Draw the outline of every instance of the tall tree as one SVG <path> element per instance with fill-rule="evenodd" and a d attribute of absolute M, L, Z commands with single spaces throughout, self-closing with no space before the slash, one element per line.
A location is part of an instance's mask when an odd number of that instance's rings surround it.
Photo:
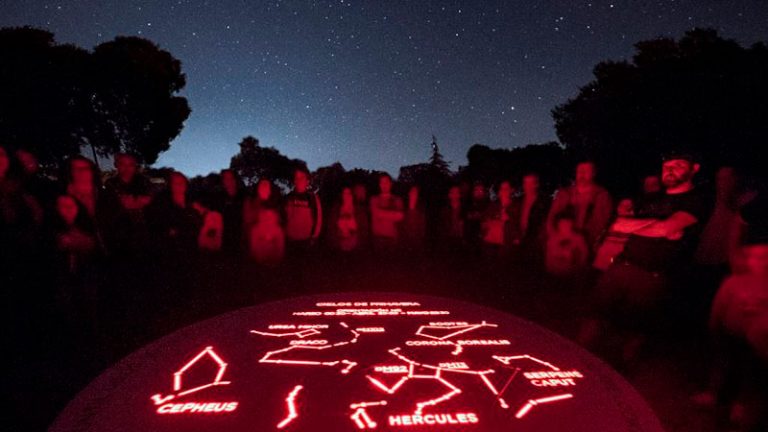
<path fill-rule="evenodd" d="M 595 158 L 605 179 L 615 189 L 627 189 L 630 185 L 621 183 L 622 178 L 632 182 L 645 171 L 658 170 L 659 155 L 667 150 L 680 148 L 697 152 L 703 156 L 706 168 L 725 163 L 754 167 L 768 141 L 768 50 L 763 42 L 746 49 L 734 41 L 721 38 L 714 30 L 692 30 L 679 40 L 661 39 L 638 42 L 632 62 L 602 62 L 594 68 L 595 79 L 582 88 L 577 96 L 552 110 L 558 136 L 571 156 Z"/>
<path fill-rule="evenodd" d="M 180 62 L 151 42 L 144 39 L 119 37 L 96 47 L 92 52 L 70 45 L 58 45 L 51 32 L 25 27 L 0 29 L 0 143 L 11 148 L 27 148 L 35 152 L 44 164 L 53 167 L 67 157 L 80 152 L 84 146 L 89 146 L 101 156 L 108 156 L 119 151 L 131 152 L 144 162 L 153 163 L 159 154 L 169 148 L 169 143 L 179 132 L 190 111 L 185 99 L 176 95 L 185 85 Z"/>
<path fill-rule="evenodd" d="M 190 114 L 190 109 L 185 98 L 176 95 L 185 85 L 185 76 L 181 71 L 181 62 L 149 40 L 135 37 L 118 37 L 114 40 L 101 44 L 94 49 L 91 60 L 93 92 L 91 101 L 97 121 L 91 138 L 101 156 L 123 151 L 135 154 L 146 163 L 155 163 L 159 154 L 170 147 L 170 141 L 180 133 L 184 122 Z"/>

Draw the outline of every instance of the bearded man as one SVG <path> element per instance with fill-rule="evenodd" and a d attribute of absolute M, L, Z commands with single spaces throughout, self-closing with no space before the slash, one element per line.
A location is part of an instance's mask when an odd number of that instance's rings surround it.
<path fill-rule="evenodd" d="M 601 277 L 595 287 L 593 316 L 583 322 L 578 341 L 587 346 L 593 345 L 608 325 L 613 324 L 627 336 L 621 354 L 624 361 L 633 360 L 648 331 L 655 324 L 659 323 L 662 300 L 669 297 L 671 285 L 668 281 L 684 269 L 691 260 L 700 233 L 707 220 L 710 206 L 708 201 L 695 186 L 693 179 L 700 169 L 700 165 L 692 154 L 681 152 L 668 153 L 663 159 L 661 179 L 665 189 L 664 193 L 642 205 L 635 213 L 635 217 L 618 217 L 611 227 L 612 231 L 629 234 L 629 238 L 623 251 Z"/>

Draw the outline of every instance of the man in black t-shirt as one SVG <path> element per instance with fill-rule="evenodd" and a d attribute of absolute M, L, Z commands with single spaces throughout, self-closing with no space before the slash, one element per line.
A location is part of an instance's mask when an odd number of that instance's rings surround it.
<path fill-rule="evenodd" d="M 624 360 L 632 360 L 644 339 L 642 335 L 649 325 L 656 321 L 658 309 L 667 289 L 669 276 L 687 264 L 693 254 L 697 239 L 708 216 L 709 203 L 694 186 L 693 179 L 700 168 L 693 155 L 677 152 L 665 156 L 662 167 L 662 181 L 665 187 L 665 193 L 643 205 L 633 218 L 619 217 L 611 227 L 612 231 L 629 234 L 625 249 L 601 277 L 595 288 L 595 316 L 584 321 L 579 336 L 579 341 L 584 345 L 592 345 L 600 336 L 605 326 L 610 322 L 635 335 L 629 338 L 623 348 L 622 356 Z"/>

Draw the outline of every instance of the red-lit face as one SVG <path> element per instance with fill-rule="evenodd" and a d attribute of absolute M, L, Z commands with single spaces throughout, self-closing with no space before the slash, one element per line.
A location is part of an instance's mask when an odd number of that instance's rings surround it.
<path fill-rule="evenodd" d="M 89 163 L 83 160 L 77 159 L 71 161 L 71 174 L 73 183 L 80 184 L 89 183 L 93 182 L 93 173 L 91 167 Z"/>
<path fill-rule="evenodd" d="M 72 225 L 74 224 L 78 214 L 78 207 L 75 199 L 70 196 L 66 195 L 62 195 L 57 198 L 56 207 L 57 212 L 60 218 L 68 225 Z"/>
<path fill-rule="evenodd" d="M 634 213 L 634 208 L 633 203 L 631 199 L 625 199 L 627 198 L 621 200 L 617 206 L 617 212 L 618 216 L 625 217 L 631 217 Z"/>
<path fill-rule="evenodd" d="M 221 180 L 223 188 L 230 194 L 234 194 L 237 190 L 237 182 L 234 174 L 230 171 L 224 171 L 221 175 Z"/>
<path fill-rule="evenodd" d="M 762 244 L 758 245 L 753 245 L 745 248 L 745 263 L 749 273 L 755 275 L 768 276 L 768 245 Z"/>
<path fill-rule="evenodd" d="M 477 201 L 484 199 L 486 195 L 486 191 L 484 186 L 480 185 L 475 185 L 472 190 L 472 198 Z"/>
<path fill-rule="evenodd" d="M 717 171 L 716 178 L 716 184 L 717 194 L 722 197 L 726 197 L 732 193 L 735 188 L 737 184 L 736 171 L 731 167 L 722 167 Z"/>
<path fill-rule="evenodd" d="M 345 187 L 342 191 L 341 197 L 342 205 L 346 206 L 350 206 L 354 204 L 354 197 L 351 189 L 347 187 Z"/>
<path fill-rule="evenodd" d="M 646 176 L 643 182 L 643 192 L 647 194 L 652 194 L 657 193 L 661 191 L 661 184 L 660 180 L 658 176 Z"/>
<path fill-rule="evenodd" d="M 6 177 L 5 176 L 10 166 L 10 162 L 5 149 L 1 147 L 0 148 L 0 178 Z"/>
<path fill-rule="evenodd" d="M 383 176 L 379 178 L 379 185 L 380 191 L 381 193 L 386 195 L 391 193 L 392 185 L 392 180 L 387 176 Z"/>
<path fill-rule="evenodd" d="M 257 187 L 257 196 L 259 200 L 264 201 L 268 200 L 270 198 L 271 194 L 272 187 L 271 182 L 265 179 L 263 179 L 258 182 Z"/>
<path fill-rule="evenodd" d="M 115 164 L 117 171 L 119 177 L 125 181 L 130 181 L 135 175 L 137 171 L 137 164 L 136 160 L 132 156 L 126 155 L 120 155 L 115 159 Z"/>
<path fill-rule="evenodd" d="M 662 168 L 662 181 L 665 187 L 670 188 L 676 187 L 691 181 L 693 177 L 698 170 L 698 165 L 682 159 L 672 159 L 664 162 Z"/>
<path fill-rule="evenodd" d="M 538 176 L 532 175 L 526 175 L 523 179 L 522 186 L 524 195 L 533 195 L 537 194 L 539 187 L 539 181 Z"/>
<path fill-rule="evenodd" d="M 309 181 L 306 173 L 302 171 L 298 170 L 294 174 L 294 187 L 296 192 L 301 193 L 305 192 L 307 190 Z"/>
<path fill-rule="evenodd" d="M 461 192 L 459 186 L 454 186 L 449 189 L 448 196 L 449 202 L 452 208 L 459 208 L 461 201 Z"/>
<path fill-rule="evenodd" d="M 170 179 L 170 190 L 173 195 L 182 195 L 186 194 L 187 186 L 187 180 L 184 176 L 179 173 L 174 173 Z"/>
<path fill-rule="evenodd" d="M 595 167 L 593 163 L 589 162 L 585 162 L 583 163 L 579 163 L 576 168 L 576 185 L 588 185 L 593 183 L 595 176 Z"/>
<path fill-rule="evenodd" d="M 16 157 L 20 164 L 23 170 L 27 173 L 32 174 L 38 171 L 39 167 L 38 161 L 35 155 L 25 150 L 21 149 L 16 151 Z"/>
<path fill-rule="evenodd" d="M 498 193 L 500 201 L 505 202 L 510 202 L 513 190 L 509 182 L 505 181 L 499 185 L 499 189 Z"/>
<path fill-rule="evenodd" d="M 419 188 L 415 186 L 412 186 L 409 190 L 408 199 L 409 197 L 409 203 L 411 203 L 411 205 L 415 205 L 418 201 L 419 195 Z"/>
<path fill-rule="evenodd" d="M 354 186 L 353 191 L 356 202 L 363 203 L 366 201 L 367 197 L 367 191 L 365 186 L 361 184 L 358 184 Z"/>

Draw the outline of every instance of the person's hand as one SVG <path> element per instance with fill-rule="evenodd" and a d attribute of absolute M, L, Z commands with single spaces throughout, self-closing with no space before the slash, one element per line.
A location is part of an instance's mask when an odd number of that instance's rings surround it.
<path fill-rule="evenodd" d="M 665 237 L 669 240 L 675 241 L 680 240 L 683 236 L 683 231 L 678 231 L 671 233 Z"/>

